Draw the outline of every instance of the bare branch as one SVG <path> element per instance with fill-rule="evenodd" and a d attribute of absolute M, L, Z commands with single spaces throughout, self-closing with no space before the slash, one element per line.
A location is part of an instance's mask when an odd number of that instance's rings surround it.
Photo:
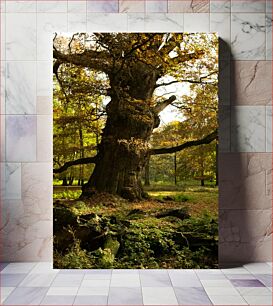
<path fill-rule="evenodd" d="M 157 115 L 158 114 L 162 111 L 169 105 L 174 101 L 176 100 L 176 97 L 177 96 L 173 95 L 166 100 L 158 104 L 154 107 L 154 111 Z"/>
<path fill-rule="evenodd" d="M 175 80 L 173 81 L 172 81 L 165 83 L 156 84 L 154 88 L 157 88 L 163 86 L 167 86 L 172 84 L 181 82 L 182 81 Z"/>
<path fill-rule="evenodd" d="M 213 71 L 207 75 L 200 77 L 200 81 L 201 80 L 205 79 L 212 75 L 218 73 L 218 69 L 217 71 Z"/>
<path fill-rule="evenodd" d="M 215 131 L 210 134 L 206 136 L 202 139 L 198 140 L 189 141 L 177 146 L 173 147 L 166 148 L 152 149 L 149 152 L 150 155 L 154 155 L 165 154 L 174 153 L 193 146 L 196 146 L 204 144 L 208 144 L 212 142 L 213 140 L 217 139 L 218 135 L 218 133 L 216 129 Z"/>
<path fill-rule="evenodd" d="M 57 169 L 53 169 L 53 173 L 61 173 L 68 169 L 70 167 L 76 165 L 89 164 L 96 163 L 97 159 L 97 156 L 93 156 L 95 157 L 90 157 L 82 158 L 72 161 L 66 162 L 64 165 Z"/>
<path fill-rule="evenodd" d="M 70 53 L 71 53 L 71 45 L 73 41 L 75 36 L 79 34 L 77 33 L 73 34 L 73 35 L 68 45 Z"/>
<path fill-rule="evenodd" d="M 165 83 L 156 84 L 155 87 L 156 88 L 163 86 L 166 86 L 176 83 L 184 82 L 196 84 L 212 84 L 212 82 L 203 81 L 201 80 L 205 79 L 214 74 L 218 72 L 217 71 L 213 71 L 213 72 L 207 75 L 200 77 L 199 80 L 191 80 L 185 79 L 179 80 L 175 80 Z"/>

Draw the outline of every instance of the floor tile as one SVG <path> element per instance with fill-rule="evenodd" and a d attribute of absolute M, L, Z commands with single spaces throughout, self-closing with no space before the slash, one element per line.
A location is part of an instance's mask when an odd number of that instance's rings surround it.
<path fill-rule="evenodd" d="M 244 298 L 249 305 L 273 305 L 272 296 L 244 296 Z"/>
<path fill-rule="evenodd" d="M 59 269 L 59 274 L 68 274 L 70 275 L 79 274 L 81 275 L 86 273 L 86 270 L 80 269 L 61 269 L 60 271 Z"/>
<path fill-rule="evenodd" d="M 244 266 L 247 270 L 253 274 L 268 274 L 272 275 L 272 269 L 268 264 L 264 263 L 251 263 L 249 264 L 245 264 Z"/>
<path fill-rule="evenodd" d="M 210 299 L 214 306 L 215 305 L 248 305 L 244 299 L 240 296 L 230 296 L 212 295 L 214 296 L 209 296 Z"/>
<path fill-rule="evenodd" d="M 235 268 L 221 269 L 221 270 L 225 275 L 232 274 L 250 274 L 250 272 L 246 269 L 242 267 L 237 267 Z"/>
<path fill-rule="evenodd" d="M 77 296 L 75 299 L 73 306 L 74 305 L 107 305 L 107 297 L 105 296 Z"/>
<path fill-rule="evenodd" d="M 1 274 L 18 274 L 23 273 L 21 274 L 29 273 L 33 268 L 36 264 L 37 263 L 9 263 L 1 272 Z"/>
<path fill-rule="evenodd" d="M 83 280 L 92 280 L 96 279 L 97 280 L 110 280 L 111 278 L 111 274 L 85 274 Z"/>
<path fill-rule="evenodd" d="M 235 295 L 239 295 L 238 291 L 235 288 L 231 287 L 206 287 L 204 288 L 206 292 L 209 296 L 219 295 L 223 296 L 224 295 L 228 296 Z"/>
<path fill-rule="evenodd" d="M 79 287 L 50 287 L 47 293 L 47 295 L 57 295 L 68 296 L 70 295 L 75 296 L 77 294 L 78 288 Z"/>
<path fill-rule="evenodd" d="M 248 280 L 252 279 L 256 279 L 253 275 L 249 273 L 250 274 L 228 274 L 227 273 L 226 278 L 231 280 L 232 279 L 248 279 Z"/>
<path fill-rule="evenodd" d="M 238 292 L 243 296 L 250 296 L 250 295 L 254 296 L 261 295 L 272 295 L 272 293 L 268 288 L 264 287 L 237 287 Z"/>
<path fill-rule="evenodd" d="M 147 274 L 141 274 L 140 272 L 140 278 L 141 286 L 144 287 L 170 287 L 172 286 L 170 278 L 168 274 L 169 273 L 163 274 L 158 274 L 149 273 L 151 274 L 145 273 Z"/>
<path fill-rule="evenodd" d="M 220 274 L 202 273 L 204 274 L 199 275 L 201 274 L 197 274 L 200 280 L 226 280 L 226 276 L 222 273 Z"/>
<path fill-rule="evenodd" d="M 84 287 L 109 287 L 110 285 L 110 280 L 106 280 L 102 279 L 104 280 L 98 279 L 99 280 L 92 279 L 90 280 L 83 280 L 81 286 Z"/>
<path fill-rule="evenodd" d="M 238 287 L 264 287 L 264 284 L 260 282 L 260 281 L 256 279 L 252 280 L 242 279 L 243 280 L 239 279 L 232 279 L 234 280 L 230 280 L 233 285 L 233 286 Z"/>
<path fill-rule="evenodd" d="M 143 299 L 144 305 L 178 305 L 178 302 L 173 289 L 172 287 L 143 287 L 142 289 Z"/>
<path fill-rule="evenodd" d="M 27 275 L 28 274 L 2 274 L 0 275 L 1 281 L 1 286 L 4 287 L 15 287 L 19 285 Z"/>
<path fill-rule="evenodd" d="M 195 273 L 200 275 L 201 274 L 208 274 L 206 273 L 215 274 L 222 274 L 223 272 L 219 269 L 192 269 L 196 272 Z"/>
<path fill-rule="evenodd" d="M 205 287 L 232 287 L 232 283 L 228 280 L 221 280 L 223 279 L 218 280 L 214 280 L 210 279 L 211 280 L 201 280 L 202 285 Z"/>
<path fill-rule="evenodd" d="M 196 277 L 196 271 L 197 271 L 199 270 L 187 269 L 172 269 L 167 271 L 169 275 L 174 277 L 175 276 L 182 276 L 186 277 L 187 276 L 191 276 Z"/>
<path fill-rule="evenodd" d="M 47 273 L 45 274 L 52 273 L 56 273 L 60 271 L 59 269 L 53 269 L 53 263 L 51 262 L 38 262 L 30 272 L 30 274 L 40 274 Z"/>
<path fill-rule="evenodd" d="M 0 295 L 1 299 L 1 303 L 0 301 L 1 305 L 2 305 L 4 301 L 10 294 L 15 288 L 16 287 L 1 287 L 1 293 Z"/>
<path fill-rule="evenodd" d="M 1 296 L 4 295 L 4 296 L 8 296 L 15 288 L 16 287 L 1 287 Z"/>
<path fill-rule="evenodd" d="M 0 263 L 0 271 L 2 271 L 8 264 L 9 263 Z"/>
<path fill-rule="evenodd" d="M 92 274 L 99 275 L 97 274 L 106 275 L 110 275 L 112 274 L 112 270 L 110 269 L 93 269 L 95 270 L 88 269 L 90 270 L 86 270 L 85 274 L 88 275 L 88 274 Z"/>
<path fill-rule="evenodd" d="M 260 281 L 266 286 L 268 287 L 272 287 L 272 275 L 264 274 L 255 274 L 255 277 Z"/>
<path fill-rule="evenodd" d="M 59 295 L 61 296 L 44 296 L 46 297 L 42 300 L 41 305 L 62 305 L 60 306 L 67 305 L 73 305 L 74 299 L 75 301 L 75 296 L 63 296 Z"/>
<path fill-rule="evenodd" d="M 188 277 L 184 276 L 185 277 L 171 276 L 170 275 L 172 285 L 175 287 L 202 287 L 202 285 L 200 281 L 197 277 L 191 277 L 193 276 Z"/>
<path fill-rule="evenodd" d="M 53 281 L 56 276 L 56 273 L 51 274 L 53 273 L 45 274 L 30 274 L 26 276 L 19 286 L 22 287 L 50 287 Z"/>
<path fill-rule="evenodd" d="M 211 305 L 211 302 L 203 288 L 174 288 L 175 294 L 177 298 L 179 305 Z"/>
<path fill-rule="evenodd" d="M 168 275 L 168 271 L 171 271 L 175 273 L 176 272 L 180 271 L 184 271 L 184 273 L 189 273 L 189 270 L 185 271 L 187 270 L 179 270 L 171 269 L 173 270 L 159 269 L 144 269 L 140 270 L 136 270 L 138 271 L 140 275 Z"/>
<path fill-rule="evenodd" d="M 109 286 L 107 287 L 80 287 L 78 291 L 77 295 L 85 296 L 94 295 L 98 296 L 99 295 L 105 295 L 107 296 L 109 292 Z"/>
<path fill-rule="evenodd" d="M 84 275 L 85 274 L 74 274 L 70 275 L 64 274 L 62 275 L 60 274 L 56 276 L 51 285 L 53 287 L 78 287 L 81 285 Z"/>
<path fill-rule="evenodd" d="M 14 289 L 4 302 L 4 305 L 39 305 L 44 297 L 48 289 L 46 288 L 41 288 L 37 287 L 33 288 L 25 288 L 22 287 Z"/>
<path fill-rule="evenodd" d="M 138 274 L 130 274 L 126 275 L 118 274 L 112 274 L 112 276 L 110 286 L 113 287 L 140 287 L 140 278 Z"/>
<path fill-rule="evenodd" d="M 135 288 L 131 287 L 123 288 L 118 287 L 120 288 L 111 287 L 109 292 L 108 305 L 143 305 L 142 295 L 141 290 L 141 288 Z"/>
<path fill-rule="evenodd" d="M 118 274 L 134 274 L 139 275 L 139 270 L 135 269 L 115 269 L 111 271 L 113 272 L 112 273 L 113 275 Z"/>
<path fill-rule="evenodd" d="M 213 269 L 201 269 L 199 270 L 195 270 L 196 274 L 200 280 L 208 280 L 212 279 L 213 280 L 222 279 L 226 279 L 226 277 L 225 276 L 221 270 Z"/>

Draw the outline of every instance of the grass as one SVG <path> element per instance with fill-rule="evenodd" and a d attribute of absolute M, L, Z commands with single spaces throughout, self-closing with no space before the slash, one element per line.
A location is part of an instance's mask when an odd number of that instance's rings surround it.
<path fill-rule="evenodd" d="M 53 194 L 53 199 L 78 199 L 81 194 L 81 190 L 69 190 L 70 189 L 63 191 L 59 192 L 55 192 L 55 190 Z"/>
<path fill-rule="evenodd" d="M 160 204 L 155 200 L 165 201 L 164 200 L 167 196 L 174 200 L 164 202 L 164 208 L 173 208 L 182 206 L 188 208 L 191 215 L 198 216 L 204 212 L 204 211 L 208 211 L 217 217 L 218 211 L 218 188 L 201 187 L 203 188 L 193 186 L 195 187 L 190 187 L 185 191 L 174 191 L 170 190 L 160 191 L 148 191 L 149 196 L 151 196 L 151 200 L 132 203 L 129 206 L 131 210 L 136 209 L 144 209 L 148 211 L 157 211 Z M 105 205 L 103 197 L 100 202 L 98 201 L 97 205 L 92 205 L 89 207 L 85 207 L 84 213 L 102 213 L 108 215 L 114 213 L 118 213 L 122 212 L 120 204 L 118 206 L 110 205 Z M 75 200 L 79 198 L 81 191 L 79 190 L 74 191 L 68 190 L 69 191 L 58 192 L 53 194 L 53 198 L 62 200 L 66 199 L 71 200 Z M 126 203 L 123 211 L 126 212 L 128 211 Z"/>
<path fill-rule="evenodd" d="M 177 185 L 173 185 L 175 184 L 173 182 L 155 181 L 157 182 L 153 181 L 151 182 L 150 186 L 145 186 L 145 188 L 148 192 L 149 190 L 153 191 L 162 191 L 166 190 L 173 191 L 182 191 L 188 188 L 205 188 L 209 187 L 211 188 L 215 188 L 215 181 L 205 181 L 205 186 L 200 186 L 200 182 L 199 180 L 195 180 L 191 179 L 193 180 L 188 180 L 178 181 Z"/>
<path fill-rule="evenodd" d="M 153 198 L 162 200 L 166 197 L 170 197 L 174 199 L 174 201 L 178 202 L 182 202 L 184 206 L 188 207 L 189 211 L 192 215 L 197 216 L 201 214 L 205 211 L 208 211 L 217 217 L 218 211 L 218 188 L 192 186 L 185 188 L 182 192 L 178 190 L 174 191 L 173 190 L 155 191 L 151 188 L 151 190 L 147 193 Z"/>

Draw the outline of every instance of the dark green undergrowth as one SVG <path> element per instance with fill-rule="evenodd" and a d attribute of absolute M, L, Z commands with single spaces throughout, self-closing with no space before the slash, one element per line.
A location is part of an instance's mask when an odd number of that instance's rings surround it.
<path fill-rule="evenodd" d="M 171 200 L 166 201 L 153 199 L 146 201 L 131 203 L 117 197 L 106 195 L 94 197 L 91 201 L 65 200 L 54 200 L 54 268 L 68 268 L 74 269 L 133 268 L 147 269 L 166 268 L 217 268 L 218 232 L 218 223 L 215 205 L 211 205 L 211 211 L 201 205 L 199 210 L 195 209 L 198 204 L 190 195 L 179 194 Z M 215 197 L 211 200 L 215 202 Z"/>

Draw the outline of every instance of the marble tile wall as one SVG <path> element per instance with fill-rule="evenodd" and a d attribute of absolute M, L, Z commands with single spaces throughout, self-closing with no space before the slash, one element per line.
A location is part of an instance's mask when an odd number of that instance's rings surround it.
<path fill-rule="evenodd" d="M 220 60 L 219 93 L 220 100 L 219 121 L 220 152 L 219 156 L 220 180 L 219 210 L 220 216 L 220 232 L 219 259 L 221 264 L 254 261 L 271 261 L 272 255 L 272 85 L 272 0 L 142 0 L 39 1 L 10 1 L 0 1 L 1 25 L 1 123 L 1 237 L 0 241 L 1 253 L 1 261 L 41 261 L 50 260 L 52 255 L 52 118 L 52 91 L 51 72 L 52 40 L 54 32 L 97 31 L 208 31 L 217 31 L 222 41 Z"/>

